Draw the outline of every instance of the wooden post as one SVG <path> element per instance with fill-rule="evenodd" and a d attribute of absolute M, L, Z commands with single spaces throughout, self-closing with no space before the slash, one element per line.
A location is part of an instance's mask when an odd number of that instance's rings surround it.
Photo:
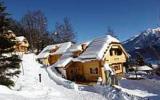
<path fill-rule="evenodd" d="M 39 74 L 39 81 L 41 84 L 41 74 Z"/>

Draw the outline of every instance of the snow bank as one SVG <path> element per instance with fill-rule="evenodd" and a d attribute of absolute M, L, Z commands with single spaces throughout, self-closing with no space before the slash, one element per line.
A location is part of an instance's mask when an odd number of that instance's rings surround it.
<path fill-rule="evenodd" d="M 0 94 L 3 93 L 4 94 L 8 93 L 12 94 L 12 92 L 8 87 L 1 85 L 0 86 Z"/>
<path fill-rule="evenodd" d="M 71 81 L 65 79 L 57 75 L 58 74 L 52 66 L 52 70 L 51 67 L 49 67 L 46 69 L 50 77 L 51 78 L 59 85 L 63 85 L 65 87 L 72 89 L 78 90 L 78 85 Z"/>
<path fill-rule="evenodd" d="M 157 96 L 157 94 L 149 93 L 147 91 L 137 90 L 139 89 L 132 90 L 128 90 L 130 89 L 123 88 L 119 86 L 113 86 L 119 89 L 123 92 L 127 93 L 131 95 L 136 95 L 136 96 L 144 98 L 145 97 L 153 96 Z"/>

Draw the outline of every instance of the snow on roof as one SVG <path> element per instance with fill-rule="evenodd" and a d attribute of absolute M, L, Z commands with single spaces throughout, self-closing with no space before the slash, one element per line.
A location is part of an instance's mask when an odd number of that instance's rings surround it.
<path fill-rule="evenodd" d="M 58 61 L 54 64 L 51 66 L 58 67 L 64 67 L 73 60 L 73 56 L 72 58 L 73 54 L 73 53 L 68 50 L 67 51 L 67 52 L 62 55 Z"/>
<path fill-rule="evenodd" d="M 51 55 L 60 54 L 62 54 L 66 52 L 68 48 L 70 48 L 72 44 L 72 42 L 64 42 L 66 43 L 61 43 L 57 51 L 53 52 Z"/>
<path fill-rule="evenodd" d="M 75 45 L 73 45 L 69 48 L 68 49 L 60 58 L 54 65 L 51 66 L 58 67 L 64 67 L 73 60 L 73 56 L 72 58 L 73 54 L 72 52 L 77 51 L 75 50 L 79 50 L 80 49 L 76 47 L 80 45 L 73 44 Z"/>
<path fill-rule="evenodd" d="M 66 50 L 73 44 L 70 42 L 67 42 L 58 44 L 50 45 L 49 45 L 42 50 L 38 55 L 37 58 L 45 58 L 49 56 L 51 53 L 51 55 L 60 54 L 64 54 L 62 53 L 66 52 Z M 54 51 L 56 52 L 50 53 L 50 51 L 56 48 L 59 47 L 58 50 Z"/>
<path fill-rule="evenodd" d="M 158 64 L 152 64 L 152 68 L 155 69 L 159 68 Z"/>
<path fill-rule="evenodd" d="M 137 70 L 142 71 L 153 70 L 151 67 L 144 65 L 145 66 L 141 66 L 137 67 Z"/>
<path fill-rule="evenodd" d="M 66 57 L 68 58 L 64 58 L 60 60 L 59 60 L 53 65 L 51 66 L 58 67 L 64 67 L 71 62 L 73 58 L 71 57 Z"/>
<path fill-rule="evenodd" d="M 59 46 L 59 44 L 55 44 L 57 45 L 49 45 L 44 48 L 37 56 L 37 58 L 45 58 L 49 56 L 51 50 L 55 48 L 57 46 Z"/>
<path fill-rule="evenodd" d="M 83 42 L 82 44 L 86 44 L 87 46 L 92 42 L 90 41 L 85 41 L 87 42 Z"/>
<path fill-rule="evenodd" d="M 92 58 L 97 59 L 102 59 L 102 58 L 104 54 L 104 53 L 111 42 L 115 42 L 120 43 L 118 42 L 120 41 L 115 38 L 109 35 L 101 37 L 100 37 L 93 40 L 89 45 L 85 52 L 84 52 L 77 58 L 84 59 L 94 59 Z"/>
<path fill-rule="evenodd" d="M 76 58 L 73 58 L 73 52 L 78 51 L 82 51 L 82 44 L 84 44 L 88 45 L 90 42 L 83 42 L 85 43 L 78 44 L 74 44 L 69 48 L 67 50 L 60 58 L 54 65 L 51 66 L 60 67 L 64 67 L 69 63 L 72 61 L 75 61 Z"/>
<path fill-rule="evenodd" d="M 95 60 L 95 58 L 100 59 L 102 58 L 104 53 L 106 50 L 108 46 L 111 42 L 119 42 L 118 40 L 114 38 L 109 35 L 108 35 L 104 37 L 100 37 L 95 39 L 91 42 L 87 42 L 80 44 L 75 44 L 71 46 L 68 49 L 60 58 L 56 63 L 51 66 L 58 67 L 64 67 L 69 63 L 72 61 L 78 61 L 83 62 L 85 58 L 85 62 L 86 60 L 88 61 L 87 59 L 91 60 Z M 82 44 L 84 44 L 88 45 L 88 47 L 85 52 L 81 54 L 78 58 L 73 58 L 73 52 L 75 51 L 82 50 Z"/>
<path fill-rule="evenodd" d="M 21 42 L 26 38 L 23 36 L 20 36 L 16 37 L 16 40 Z"/>
<path fill-rule="evenodd" d="M 81 51 L 82 51 L 82 47 L 81 44 L 76 44 L 72 45 L 69 49 L 70 52 Z"/>

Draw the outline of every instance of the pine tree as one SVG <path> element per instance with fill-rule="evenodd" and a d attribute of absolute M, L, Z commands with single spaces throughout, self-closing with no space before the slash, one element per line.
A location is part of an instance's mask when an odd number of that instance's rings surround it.
<path fill-rule="evenodd" d="M 138 66 L 142 66 L 146 64 L 145 63 L 143 56 L 139 53 L 137 53 L 136 59 L 136 63 Z"/>
<path fill-rule="evenodd" d="M 9 87 L 12 86 L 14 86 L 14 82 L 11 78 L 18 75 L 20 72 L 19 67 L 20 69 L 20 64 L 18 64 L 22 61 L 20 60 L 18 55 L 13 54 L 14 49 L 15 51 L 15 46 L 16 42 L 15 40 L 15 36 L 10 30 L 10 32 L 8 31 L 9 21 L 9 15 L 6 11 L 6 7 L 4 6 L 2 2 L 0 2 L 0 83 L 1 85 L 5 85 Z"/>

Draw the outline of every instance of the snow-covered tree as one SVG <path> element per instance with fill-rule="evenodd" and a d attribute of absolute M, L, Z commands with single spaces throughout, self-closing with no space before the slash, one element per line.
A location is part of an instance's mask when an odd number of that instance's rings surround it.
<path fill-rule="evenodd" d="M 20 64 L 19 64 L 21 60 L 19 58 L 16 54 L 15 56 L 12 52 L 16 49 L 14 47 L 16 43 L 15 39 L 15 35 L 11 32 L 13 31 L 8 31 L 8 27 L 10 22 L 9 23 L 9 18 L 8 14 L 9 15 L 6 11 L 6 8 L 2 2 L 0 2 L 0 83 L 1 85 L 5 85 L 9 87 L 10 86 L 14 86 L 14 80 L 13 82 L 12 77 L 17 76 L 20 72 L 19 67 L 20 69 Z"/>

